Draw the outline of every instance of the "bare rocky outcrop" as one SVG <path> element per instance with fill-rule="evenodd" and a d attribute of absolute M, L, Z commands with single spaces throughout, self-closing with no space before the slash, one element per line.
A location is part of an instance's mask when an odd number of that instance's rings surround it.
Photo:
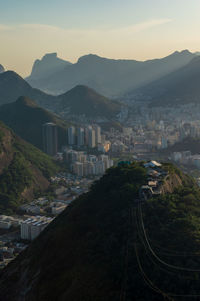
<path fill-rule="evenodd" d="M 180 176 L 175 173 L 171 174 L 170 174 L 165 177 L 163 184 L 161 187 L 161 192 L 162 194 L 167 193 L 173 193 L 174 190 L 179 187 L 183 185 L 183 181 Z"/>

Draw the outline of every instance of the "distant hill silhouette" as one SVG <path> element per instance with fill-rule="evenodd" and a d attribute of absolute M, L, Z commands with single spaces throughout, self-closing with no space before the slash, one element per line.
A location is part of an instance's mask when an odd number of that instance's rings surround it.
<path fill-rule="evenodd" d="M 101 95 L 92 89 L 83 85 L 79 85 L 62 95 L 58 97 L 60 103 L 59 107 L 59 111 L 67 111 L 71 114 L 80 115 L 85 115 L 88 117 L 95 117 L 102 116 L 108 118 L 114 118 L 120 112 L 121 106 L 118 102 L 109 99 Z"/>
<path fill-rule="evenodd" d="M 39 104 L 40 104 L 44 106 L 45 102 L 51 102 L 54 98 L 37 89 L 32 88 L 23 78 L 13 71 L 7 71 L 0 74 L 0 105 L 16 101 L 17 98 L 24 95 L 33 99 Z"/>
<path fill-rule="evenodd" d="M 0 64 L 0 73 L 4 72 L 5 71 L 4 67 Z"/>
<path fill-rule="evenodd" d="M 116 97 L 128 91 L 130 91 L 161 77 L 185 65 L 196 56 L 188 51 L 186 50 L 181 52 L 176 52 L 164 58 L 145 61 L 145 62 L 133 60 L 116 60 L 104 58 L 92 54 L 81 57 L 77 63 L 69 65 L 59 71 L 55 68 L 55 72 L 51 72 L 45 77 L 38 75 L 38 77 L 31 75 L 27 80 L 32 86 L 54 94 L 59 94 L 63 93 L 77 85 L 85 85 L 94 89 L 100 93 L 109 97 Z"/>
<path fill-rule="evenodd" d="M 58 129 L 58 133 L 59 147 L 66 145 L 67 139 L 66 135 L 66 131 L 68 124 L 63 121 L 53 114 L 46 110 L 40 107 L 33 101 L 26 97 L 19 97 L 16 102 L 7 104 L 0 106 L 0 119 L 7 125 L 15 131 L 15 133 L 25 140 L 29 142 L 42 150 L 43 149 L 42 138 L 42 125 L 48 122 L 52 122 L 56 124 Z"/>
<path fill-rule="evenodd" d="M 44 55 L 41 60 L 36 60 L 34 63 L 30 77 L 32 78 L 30 79 L 36 79 L 36 80 L 48 77 L 49 76 L 52 74 L 60 71 L 65 67 L 72 64 L 70 62 L 63 60 L 57 57 L 57 53 L 49 53 L 45 55 Z"/>
<path fill-rule="evenodd" d="M 120 110 L 121 106 L 117 103 L 99 94 L 93 90 L 87 87 L 83 86 L 78 86 L 67 92 L 67 93 L 56 96 L 49 95 L 37 89 L 32 88 L 25 80 L 16 73 L 12 71 L 8 71 L 0 74 L 0 105 L 15 102 L 17 98 L 21 96 L 25 96 L 33 100 L 40 106 L 46 109 L 49 109 L 59 114 L 63 111 L 68 111 L 73 114 L 84 114 L 89 117 L 93 116 L 94 117 L 98 116 L 102 117 L 111 118 L 109 119 L 116 117 L 116 115 Z"/>
<path fill-rule="evenodd" d="M 138 91 L 140 94 L 141 99 L 149 99 L 153 105 L 160 106 L 171 105 L 176 105 L 194 103 L 200 103 L 200 57 L 198 56 L 185 66 L 169 74 L 164 77 L 149 84 L 139 89 Z"/>

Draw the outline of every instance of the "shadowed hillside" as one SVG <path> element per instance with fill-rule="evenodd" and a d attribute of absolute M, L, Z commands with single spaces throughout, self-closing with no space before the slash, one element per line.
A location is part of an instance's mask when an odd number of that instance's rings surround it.
<path fill-rule="evenodd" d="M 131 165 L 124 165 L 108 170 L 105 176 L 94 184 L 90 192 L 81 196 L 68 208 L 32 243 L 28 249 L 24 252 L 1 273 L 0 284 L 0 300 L 9 301 L 16 301 L 20 300 L 33 301 L 69 300 L 73 301 L 86 300 L 98 301 L 135 300 L 151 300 L 155 301 L 168 300 L 179 300 L 174 295 L 199 294 L 199 284 L 198 269 L 200 265 L 199 257 L 190 254 L 199 254 L 200 250 L 199 218 L 200 214 L 199 205 L 200 191 L 189 177 L 182 174 L 178 169 L 168 164 L 163 165 L 162 169 L 167 175 L 162 184 L 165 190 L 160 196 L 148 199 L 142 206 L 138 201 L 139 188 L 147 182 L 147 173 L 142 163 L 135 163 Z M 158 258 L 162 258 L 163 264 L 151 252 L 152 247 Z M 167 188 L 170 182 L 170 190 Z M 154 284 L 149 284 L 149 280 Z M 147 244 L 146 239 L 151 246 Z"/>
<path fill-rule="evenodd" d="M 114 118 L 120 112 L 121 106 L 118 102 L 109 99 L 99 94 L 95 91 L 85 86 L 76 86 L 76 87 L 64 94 L 59 96 L 60 103 L 58 111 L 67 111 L 71 114 L 76 115 L 85 115 L 88 117 L 94 117 L 100 116 L 108 118 Z"/>
<path fill-rule="evenodd" d="M 95 91 L 85 86 L 77 86 L 71 90 L 62 95 L 56 96 L 49 95 L 37 89 L 32 88 L 26 81 L 13 71 L 8 71 L 0 74 L 0 104 L 7 104 L 16 101 L 20 96 L 24 96 L 29 98 L 33 100 L 40 106 L 45 109 L 61 114 L 64 112 L 69 112 L 69 116 L 71 114 L 75 115 L 84 114 L 88 117 L 97 117 L 112 119 L 116 119 L 117 112 L 118 114 L 122 106 L 117 102 L 113 101 L 99 94 Z"/>
<path fill-rule="evenodd" d="M 156 106 L 171 106 L 184 105 L 194 103 L 200 103 L 200 57 L 198 56 L 185 66 L 177 70 L 158 80 L 152 82 L 151 84 L 144 86 L 137 91 L 140 93 L 141 100 L 144 99 L 148 99 L 151 101 L 151 105 Z"/>
<path fill-rule="evenodd" d="M 40 107 L 33 101 L 26 97 L 20 97 L 16 102 L 4 105 L 0 107 L 0 119 L 2 121 L 16 132 L 16 134 L 37 147 L 43 150 L 42 131 L 42 125 L 48 122 L 52 122 L 57 125 L 58 135 L 59 147 L 66 144 L 67 138 L 67 128 L 68 124 L 59 118 L 55 115 L 44 109 Z"/>

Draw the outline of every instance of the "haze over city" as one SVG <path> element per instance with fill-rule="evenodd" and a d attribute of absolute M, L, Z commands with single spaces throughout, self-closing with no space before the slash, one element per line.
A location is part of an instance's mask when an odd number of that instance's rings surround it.
<path fill-rule="evenodd" d="M 28 0 L 0 0 L 0 301 L 165 301 L 200 300 L 200 35 L 199 0 Z"/>
<path fill-rule="evenodd" d="M 60 57 L 75 63 L 80 56 L 91 53 L 110 58 L 119 59 L 130 59 L 143 60 L 162 57 L 166 56 L 176 50 L 188 49 L 193 52 L 198 51 L 200 47 L 199 29 L 200 25 L 199 13 L 200 7 L 200 2 L 196 0 L 189 1 L 185 0 L 154 0 L 150 1 L 144 0 L 139 1 L 131 0 L 126 0 L 122 2 L 121 0 L 100 1 L 80 0 L 73 1 L 65 0 L 51 1 L 47 0 L 39 1 L 40 0 L 32 1 L 27 0 L 13 1 L 1 1 L 0 18 L 1 63 L 8 69 L 14 70 L 24 77 L 30 73 L 33 62 L 36 58 L 41 58 L 45 53 L 52 52 L 57 52 Z"/>

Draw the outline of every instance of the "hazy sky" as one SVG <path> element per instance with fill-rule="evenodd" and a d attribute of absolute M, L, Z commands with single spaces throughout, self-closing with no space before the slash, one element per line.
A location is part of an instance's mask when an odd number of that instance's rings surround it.
<path fill-rule="evenodd" d="M 125 58 L 142 60 L 152 58 L 165 56 L 176 50 L 188 49 L 192 51 L 200 51 L 200 20 L 199 16 L 200 10 L 200 0 L 79 0 L 0 0 L 0 62 L 7 69 L 12 69 L 24 76 L 29 74 L 34 60 L 42 57 L 45 53 L 52 52 L 57 52 L 59 57 L 75 62 L 81 56 L 85 54 L 92 53 L 111 58 Z"/>

